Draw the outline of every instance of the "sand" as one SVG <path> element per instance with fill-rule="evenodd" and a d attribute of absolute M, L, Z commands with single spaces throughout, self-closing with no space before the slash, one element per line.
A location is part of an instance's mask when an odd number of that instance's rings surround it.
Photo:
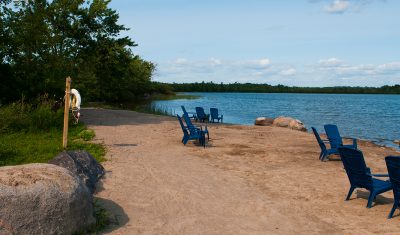
<path fill-rule="evenodd" d="M 295 131 L 278 127 L 247 126 L 208 124 L 211 139 L 205 149 L 191 142 L 185 146 L 181 143 L 182 132 L 176 118 L 146 114 L 129 111 L 93 109 L 84 109 L 82 120 L 96 132 L 95 142 L 103 143 L 107 148 L 107 161 L 103 164 L 106 170 L 106 176 L 100 183 L 96 198 L 109 211 L 113 224 L 103 233 L 110 234 L 374 234 L 400 234 L 400 215 L 388 220 L 387 217 L 393 202 L 392 191 L 378 196 L 372 208 L 366 209 L 368 191 L 361 189 L 356 190 L 349 202 L 344 200 L 349 188 L 348 178 L 338 157 L 333 156 L 330 161 L 322 162 L 318 160 L 320 150 L 314 136 L 310 133 Z M 367 164 L 374 173 L 387 173 L 384 157 L 388 155 L 400 155 L 400 152 L 384 147 L 380 147 L 368 142 L 359 142 L 359 147 L 364 153 Z"/>

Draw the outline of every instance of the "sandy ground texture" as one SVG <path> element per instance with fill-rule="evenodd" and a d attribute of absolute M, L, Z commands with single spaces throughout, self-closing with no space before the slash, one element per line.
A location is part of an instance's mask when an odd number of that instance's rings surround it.
<path fill-rule="evenodd" d="M 338 157 L 333 156 L 330 161 L 322 162 L 318 160 L 320 150 L 312 133 L 299 132 L 277 127 L 245 126 L 208 124 L 211 139 L 205 149 L 191 142 L 185 146 L 181 143 L 182 132 L 176 118 L 144 114 L 130 111 L 91 109 L 83 109 L 83 122 L 96 132 L 95 141 L 103 143 L 107 146 L 106 176 L 100 184 L 96 196 L 110 213 L 113 223 L 104 233 L 111 234 L 375 234 L 400 234 L 400 218 L 398 210 L 390 221 L 387 217 L 393 202 L 392 192 L 385 193 L 378 196 L 372 208 L 366 209 L 368 191 L 360 189 L 356 190 L 349 201 L 344 200 L 349 188 L 348 178 Z M 367 142 L 362 142 L 358 144 L 364 153 L 367 164 L 371 168 L 373 173 L 387 173 L 384 157 L 388 155 L 400 155 L 400 153 L 388 148 L 379 147 Z"/>

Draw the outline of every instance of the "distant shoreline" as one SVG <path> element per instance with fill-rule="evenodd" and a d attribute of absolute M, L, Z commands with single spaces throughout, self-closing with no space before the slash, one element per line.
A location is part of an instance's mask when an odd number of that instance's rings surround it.
<path fill-rule="evenodd" d="M 331 94 L 400 94 L 400 85 L 395 85 L 391 86 L 387 85 L 380 87 L 354 87 L 346 86 L 324 87 L 299 87 L 280 85 L 275 86 L 267 84 L 239 83 L 231 83 L 227 84 L 221 83 L 220 84 L 211 82 L 203 82 L 201 83 L 160 83 L 171 87 L 174 92 L 224 92 L 247 93 L 290 93 Z"/>

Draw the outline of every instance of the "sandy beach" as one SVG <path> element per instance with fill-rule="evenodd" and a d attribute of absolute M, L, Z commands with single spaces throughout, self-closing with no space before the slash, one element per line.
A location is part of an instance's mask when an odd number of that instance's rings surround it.
<path fill-rule="evenodd" d="M 349 183 L 341 161 L 336 155 L 329 161 L 321 163 L 318 159 L 320 150 L 314 136 L 310 133 L 302 132 L 276 127 L 207 124 L 211 138 L 205 149 L 190 142 L 185 147 L 181 142 L 182 132 L 176 118 L 146 114 L 129 111 L 94 109 L 83 109 L 82 114 L 82 121 L 97 133 L 94 141 L 105 144 L 107 148 L 107 161 L 103 163 L 107 173 L 98 186 L 98 191 L 95 196 L 111 215 L 113 223 L 104 233 L 109 234 L 375 234 L 400 234 L 400 215 L 388 220 L 387 215 L 392 207 L 393 197 L 391 191 L 378 196 L 372 208 L 366 208 L 368 194 L 367 190 L 357 189 L 349 201 L 344 200 L 349 188 Z M 400 154 L 392 149 L 361 141 L 358 147 L 363 151 L 367 164 L 374 173 L 387 173 L 384 156 Z"/>

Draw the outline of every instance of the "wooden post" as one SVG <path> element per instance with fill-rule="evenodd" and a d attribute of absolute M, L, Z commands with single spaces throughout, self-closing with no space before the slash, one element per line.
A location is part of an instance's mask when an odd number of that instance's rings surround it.
<path fill-rule="evenodd" d="M 65 100 L 64 116 L 64 120 L 63 137 L 63 148 L 65 149 L 67 148 L 68 134 L 69 113 L 70 101 L 70 94 L 71 78 L 67 76 L 66 81 Z"/>

